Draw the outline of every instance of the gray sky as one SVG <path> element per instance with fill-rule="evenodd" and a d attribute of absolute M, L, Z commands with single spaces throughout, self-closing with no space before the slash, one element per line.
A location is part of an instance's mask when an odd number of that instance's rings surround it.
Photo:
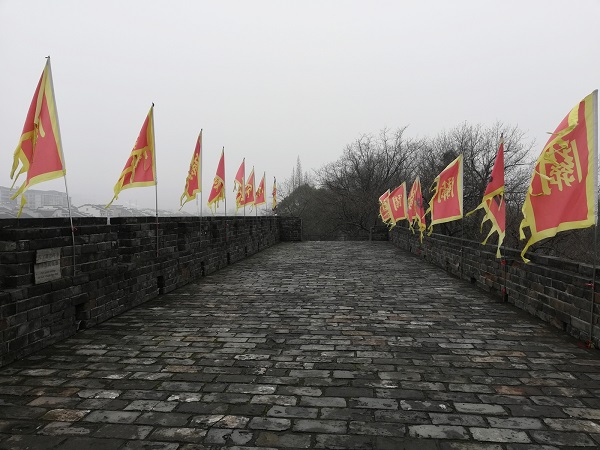
<path fill-rule="evenodd" d="M 199 129 L 204 128 L 203 199 L 205 204 L 221 150 L 225 146 L 228 207 L 234 203 L 232 180 L 244 156 L 248 172 L 253 164 L 258 175 L 267 172 L 267 193 L 271 190 L 273 175 L 281 181 L 289 176 L 299 154 L 305 170 L 315 169 L 338 158 L 346 145 L 361 134 L 408 125 L 408 136 L 430 136 L 464 122 L 490 124 L 498 120 L 521 127 L 536 143 L 536 155 L 559 122 L 577 102 L 599 86 L 600 1 L 511 0 L 395 1 L 310 0 L 170 1 L 144 0 L 0 0 L 0 185 L 8 186 L 11 161 L 35 87 L 45 64 L 44 57 L 50 54 L 70 193 L 75 203 L 92 202 L 107 203 L 152 102 L 155 107 L 159 208 L 177 208 Z M 118 202 L 154 207 L 154 187 L 123 190 Z M 65 189 L 63 180 L 35 185 L 39 189 Z M 184 209 L 194 214 L 196 207 L 189 203 Z"/>

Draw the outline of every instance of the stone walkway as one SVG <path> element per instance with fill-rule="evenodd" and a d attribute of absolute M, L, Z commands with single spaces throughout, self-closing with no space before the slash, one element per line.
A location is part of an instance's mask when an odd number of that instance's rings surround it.
<path fill-rule="evenodd" d="M 582 349 L 570 337 L 456 279 L 385 242 L 308 242 L 282 244 L 144 305 L 0 370 L 0 449 L 145 449 L 186 450 L 212 448 L 447 449 L 529 449 L 600 445 L 600 359 L 598 351 Z"/>

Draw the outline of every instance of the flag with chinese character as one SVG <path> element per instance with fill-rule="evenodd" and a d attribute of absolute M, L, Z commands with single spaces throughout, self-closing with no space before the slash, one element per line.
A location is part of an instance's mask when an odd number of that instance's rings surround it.
<path fill-rule="evenodd" d="M 54 95 L 50 61 L 49 57 L 37 86 L 27 114 L 21 137 L 14 153 L 14 158 L 10 177 L 13 181 L 13 187 L 21 174 L 26 173 L 26 179 L 11 199 L 13 199 L 22 194 L 20 209 L 17 217 L 19 217 L 26 202 L 26 198 L 23 194 L 30 186 L 45 181 L 65 176 L 66 172 L 62 150 L 56 105 Z"/>
<path fill-rule="evenodd" d="M 520 228 L 520 238 L 525 239 L 524 228 L 529 228 L 531 235 L 521 254 L 524 261 L 528 262 L 524 255 L 531 245 L 543 239 L 554 236 L 560 231 L 585 228 L 596 224 L 597 191 L 597 90 L 585 98 L 574 107 L 558 126 L 546 144 L 541 154 L 536 161 L 531 181 L 522 210 L 523 218 Z"/>
<path fill-rule="evenodd" d="M 180 203 L 181 207 L 189 201 L 195 199 L 198 192 L 201 192 L 201 166 L 200 168 L 201 160 L 202 134 L 202 130 L 201 130 L 197 140 L 195 149 L 191 161 L 184 191 L 180 199 Z"/>
<path fill-rule="evenodd" d="M 272 211 L 275 212 L 277 207 L 277 195 L 276 178 L 274 177 L 272 192 Z"/>
<path fill-rule="evenodd" d="M 420 178 L 417 176 L 412 186 L 407 200 L 408 218 L 410 229 L 414 232 L 414 223 L 416 222 L 420 232 L 420 240 L 423 241 L 423 234 L 426 228 L 426 221 L 421 188 Z"/>
<path fill-rule="evenodd" d="M 215 213 L 220 201 L 225 200 L 225 182 L 224 184 L 225 175 L 224 148 L 223 148 L 214 179 L 210 194 L 208 199 L 207 204 L 211 210 L 214 208 Z"/>
<path fill-rule="evenodd" d="M 501 258 L 501 254 L 500 249 L 505 236 L 505 221 L 506 211 L 504 197 L 505 188 L 504 179 L 504 140 L 501 138 L 497 156 L 491 174 L 490 179 L 483 196 L 481 204 L 474 210 L 468 213 L 467 216 L 482 208 L 486 211 L 481 224 L 481 230 L 485 222 L 490 221 L 492 225 L 490 230 L 487 236 L 482 243 L 485 244 L 489 238 L 494 232 L 498 232 L 498 239 L 496 257 Z"/>
<path fill-rule="evenodd" d="M 392 220 L 389 198 L 390 194 L 389 188 L 386 192 L 379 197 L 379 215 L 384 223 L 389 224 Z"/>
<path fill-rule="evenodd" d="M 265 173 L 263 173 L 263 176 L 256 190 L 255 196 L 254 205 L 257 206 L 264 204 L 266 204 L 265 187 Z"/>
<path fill-rule="evenodd" d="M 250 174 L 247 179 L 245 187 L 245 192 L 244 205 L 254 206 L 255 196 L 254 190 L 255 182 L 254 167 L 253 167 Z"/>
<path fill-rule="evenodd" d="M 403 219 L 407 219 L 407 207 L 406 209 L 407 202 L 406 183 L 404 182 L 391 192 L 389 196 L 389 202 L 391 219 L 390 223 L 391 227 L 389 228 L 393 228 L 397 222 Z"/>
<path fill-rule="evenodd" d="M 107 206 L 108 207 L 117 199 L 120 192 L 124 189 L 149 186 L 156 184 L 155 147 L 154 143 L 153 104 L 149 112 L 146 117 L 133 149 L 117 182 L 114 187 L 114 197 Z"/>
<path fill-rule="evenodd" d="M 431 223 L 429 227 L 429 234 L 432 234 L 434 224 L 444 223 L 462 218 L 463 214 L 463 156 L 461 154 L 444 169 L 435 179 L 431 189 L 433 195 L 427 212 L 431 213 Z"/>
<path fill-rule="evenodd" d="M 245 158 L 244 158 L 236 174 L 234 181 L 234 187 L 233 191 L 236 192 L 236 211 L 241 207 L 245 205 L 245 185 L 244 181 L 245 175 Z"/>

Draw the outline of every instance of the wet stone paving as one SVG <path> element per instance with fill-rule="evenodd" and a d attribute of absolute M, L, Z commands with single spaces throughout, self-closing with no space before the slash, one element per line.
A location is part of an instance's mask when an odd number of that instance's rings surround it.
<path fill-rule="evenodd" d="M 304 242 L 281 244 L 134 309 L 39 352 L 0 369 L 0 449 L 146 449 L 185 450 L 215 448 L 244 449 L 290 449 L 313 448 L 342 449 L 544 449 L 600 446 L 600 353 L 582 348 L 570 336 L 385 242 Z"/>

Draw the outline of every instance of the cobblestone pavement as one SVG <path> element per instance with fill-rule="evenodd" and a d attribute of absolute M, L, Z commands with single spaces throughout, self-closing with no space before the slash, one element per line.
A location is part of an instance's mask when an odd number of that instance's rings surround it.
<path fill-rule="evenodd" d="M 186 450 L 210 448 L 465 449 L 510 449 L 600 446 L 600 353 L 581 348 L 568 336 L 387 243 L 327 242 L 284 243 L 148 303 L 0 370 L 0 449 L 145 449 Z"/>

